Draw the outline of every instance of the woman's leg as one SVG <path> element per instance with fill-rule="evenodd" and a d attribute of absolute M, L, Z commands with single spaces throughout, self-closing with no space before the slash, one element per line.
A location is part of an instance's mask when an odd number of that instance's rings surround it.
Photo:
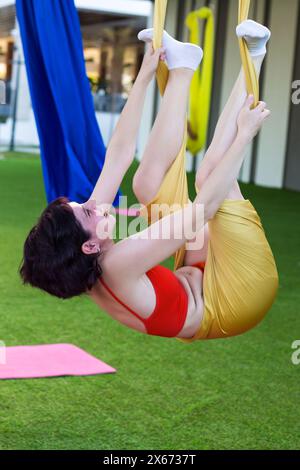
<path fill-rule="evenodd" d="M 197 172 L 196 179 L 196 184 L 199 189 L 206 179 L 223 157 L 232 144 L 237 134 L 237 119 L 243 105 L 247 96 L 246 79 L 242 68 L 230 96 L 217 124 L 213 139 Z M 208 224 L 204 227 L 199 240 L 199 250 L 187 251 L 184 262 L 185 265 L 191 265 L 200 262 L 206 261 L 209 242 L 209 231 Z M 244 200 L 238 181 L 236 179 L 226 199 L 239 200 Z M 252 57 L 258 78 L 259 78 L 262 65 L 265 56 L 265 52 L 259 54 L 255 54 L 255 46 Z M 255 29 L 251 37 L 252 44 L 255 44 Z M 261 41 L 260 37 L 257 41 Z"/>
<path fill-rule="evenodd" d="M 215 167 L 232 144 L 236 136 L 237 130 L 237 118 L 247 96 L 246 82 L 243 68 L 240 73 L 225 107 L 218 121 L 212 142 L 208 149 L 197 173 L 196 180 L 197 187 L 200 187 L 209 174 Z M 262 65 L 266 52 L 266 45 L 270 37 L 270 31 L 262 25 L 251 20 L 247 20 L 237 27 L 237 35 L 244 38 L 247 41 L 249 49 L 256 71 L 258 78 L 259 78 Z M 233 187 L 233 195 L 236 194 L 238 198 L 242 198 L 237 180 Z"/>
<path fill-rule="evenodd" d="M 166 173 L 176 157 L 182 145 L 185 129 L 190 85 L 194 72 L 193 70 L 186 68 L 177 68 L 169 72 L 169 77 L 165 92 L 162 98 L 160 109 L 152 129 L 140 164 L 133 181 L 133 190 L 140 203 L 145 204 L 149 203 L 156 195 L 160 187 Z"/>
<path fill-rule="evenodd" d="M 218 121 L 212 142 L 206 153 L 204 158 L 196 174 L 196 184 L 199 189 L 209 175 L 222 159 L 226 152 L 232 144 L 237 134 L 237 118 L 244 104 L 247 94 L 245 78 L 243 70 L 241 70 L 225 107 Z M 207 256 L 209 241 L 209 230 L 207 223 L 199 237 L 199 248 L 192 251 L 187 251 L 185 257 L 184 264 L 189 266 L 199 262 L 204 262 Z M 238 182 L 236 179 L 226 199 L 240 200 L 244 199 Z M 260 58 L 256 64 L 258 73 L 259 73 L 262 61 Z"/>
<path fill-rule="evenodd" d="M 232 144 L 237 134 L 237 119 L 247 96 L 246 79 L 242 68 L 224 109 L 220 117 L 216 127 L 213 139 L 197 172 L 196 179 L 196 183 L 199 189 L 204 181 L 213 170 L 223 157 Z M 264 57 L 258 57 L 253 60 L 259 77 L 261 67 Z M 238 188 L 237 180 L 234 185 L 235 193 Z M 237 194 L 239 195 L 240 191 L 238 189 Z"/>

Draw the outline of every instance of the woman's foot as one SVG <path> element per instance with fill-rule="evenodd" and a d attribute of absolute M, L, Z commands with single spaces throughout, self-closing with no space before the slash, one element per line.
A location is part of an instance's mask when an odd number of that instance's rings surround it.
<path fill-rule="evenodd" d="M 200 64 L 203 57 L 203 53 L 202 49 L 198 46 L 191 43 L 184 43 L 176 40 L 165 31 L 164 30 L 162 45 L 165 49 L 167 65 L 169 70 L 180 68 L 189 68 L 195 71 Z M 145 42 L 152 42 L 153 38 L 153 28 L 141 30 L 138 34 L 138 39 Z"/>
<path fill-rule="evenodd" d="M 266 45 L 269 40 L 271 36 L 270 30 L 264 26 L 252 20 L 246 20 L 238 25 L 236 29 L 236 33 L 239 38 L 244 38 L 247 42 L 250 54 L 252 58 L 260 57 L 264 57 L 266 53 Z"/>

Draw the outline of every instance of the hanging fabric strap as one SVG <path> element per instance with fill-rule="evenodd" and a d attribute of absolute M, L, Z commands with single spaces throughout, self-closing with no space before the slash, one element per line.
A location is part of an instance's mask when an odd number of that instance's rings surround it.
<path fill-rule="evenodd" d="M 171 208 L 171 213 L 189 202 L 187 179 L 185 168 L 187 133 L 187 120 L 186 123 L 182 145 L 178 155 L 169 169 L 157 194 L 153 200 L 146 206 L 146 213 L 142 209 L 141 214 L 147 218 L 149 223 L 154 223 L 160 217 L 166 215 L 163 210 L 159 212 L 150 209 L 155 205 L 164 205 L 165 208 Z M 154 11 L 154 29 L 153 46 L 155 51 L 161 47 L 167 6 L 167 0 L 156 0 Z M 169 71 L 165 63 L 160 60 L 157 70 L 156 77 L 159 90 L 163 96 L 168 80 Z M 183 265 L 185 250 L 185 245 L 175 253 L 174 268 L 175 270 Z M 170 116 L 171 120 L 175 116 Z"/>
<path fill-rule="evenodd" d="M 242 63 L 246 79 L 247 89 L 248 95 L 253 93 L 254 97 L 254 102 L 252 107 L 254 108 L 257 106 L 259 99 L 259 83 L 255 68 L 251 57 L 249 51 L 247 43 L 244 38 L 239 38 L 239 44 Z M 238 22 L 240 23 L 248 19 L 249 12 L 250 6 L 250 0 L 239 0 Z"/>
<path fill-rule="evenodd" d="M 185 23 L 190 32 L 189 41 L 194 44 L 199 45 L 200 41 L 200 20 L 205 20 L 204 41 L 203 48 L 204 54 L 200 74 L 200 68 L 194 75 L 191 83 L 190 94 L 190 104 L 189 119 L 191 131 L 196 137 L 194 138 L 188 137 L 187 148 L 194 156 L 205 147 L 207 136 L 209 122 L 213 73 L 214 45 L 214 18 L 213 11 L 206 6 L 188 14 Z"/>

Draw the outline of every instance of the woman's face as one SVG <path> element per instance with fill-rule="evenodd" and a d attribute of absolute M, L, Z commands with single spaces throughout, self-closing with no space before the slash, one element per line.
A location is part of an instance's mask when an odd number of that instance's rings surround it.
<path fill-rule="evenodd" d="M 103 204 L 100 206 L 96 206 L 96 200 L 91 199 L 81 205 L 75 202 L 70 202 L 69 204 L 72 208 L 74 214 L 76 218 L 81 224 L 83 228 L 91 233 L 91 237 L 89 241 L 84 243 L 82 247 L 83 252 L 87 254 L 99 252 L 99 248 L 102 252 L 104 247 L 112 242 L 115 224 L 116 220 L 114 216 L 109 213 L 111 206 L 107 204 Z"/>

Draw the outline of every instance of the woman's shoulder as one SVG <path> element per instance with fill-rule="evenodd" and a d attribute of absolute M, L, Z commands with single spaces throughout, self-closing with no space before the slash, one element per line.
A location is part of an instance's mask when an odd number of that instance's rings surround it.
<path fill-rule="evenodd" d="M 116 305 L 120 311 L 120 299 L 125 307 L 126 319 L 128 315 L 126 304 L 132 310 L 137 312 L 142 317 L 147 318 L 154 308 L 156 299 L 154 290 L 151 282 L 146 274 L 135 277 L 129 268 L 129 273 L 118 270 L 118 263 L 114 263 L 114 257 L 111 253 L 107 252 L 100 264 L 102 271 L 99 281 L 95 287 L 94 292 L 94 297 L 100 299 L 103 307 L 110 306 L 113 310 L 115 315 L 115 309 Z M 115 302 L 117 299 L 117 305 Z"/>
<path fill-rule="evenodd" d="M 120 290 L 120 287 L 122 292 L 131 291 L 140 283 L 140 280 L 145 277 L 138 275 L 136 271 L 133 266 L 129 263 L 125 267 L 120 257 L 122 257 L 122 253 L 119 249 L 115 249 L 116 244 L 104 255 L 102 261 L 101 258 L 99 263 L 102 271 L 101 279 L 99 279 L 101 285 L 101 280 L 107 285 L 114 289 Z"/>

